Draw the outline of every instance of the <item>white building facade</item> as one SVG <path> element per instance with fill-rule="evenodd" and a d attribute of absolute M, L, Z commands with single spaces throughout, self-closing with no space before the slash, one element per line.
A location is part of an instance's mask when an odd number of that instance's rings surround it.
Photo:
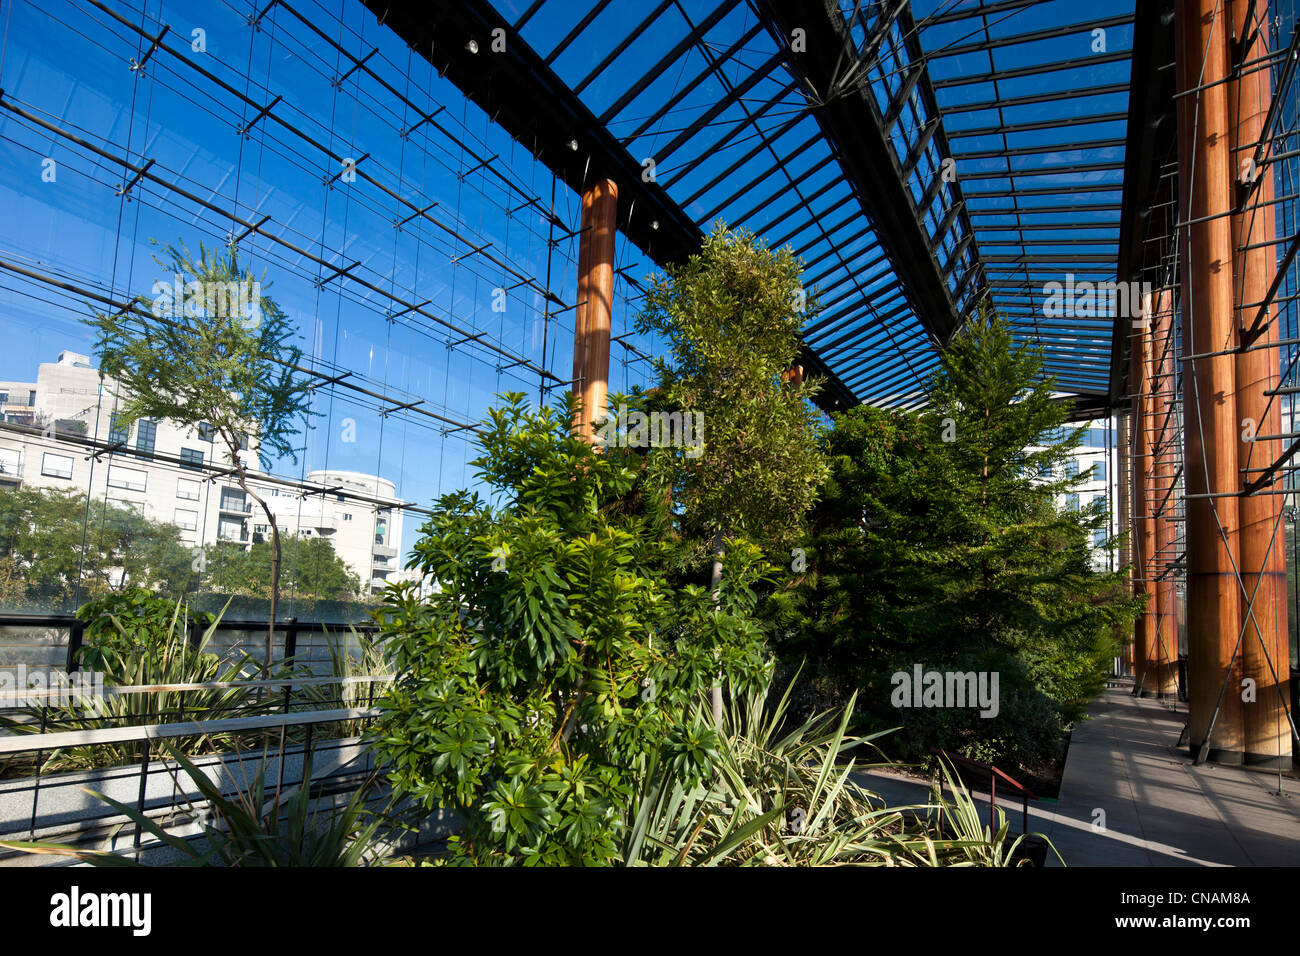
<path fill-rule="evenodd" d="M 1116 424 L 1113 418 L 1074 423 L 1062 427 L 1066 433 L 1081 426 L 1086 428 L 1080 445 L 1073 450 L 1064 467 L 1066 476 L 1088 474 L 1089 478 L 1074 491 L 1060 496 L 1058 503 L 1060 507 L 1080 510 L 1097 509 L 1109 515 L 1107 530 L 1096 532 L 1092 543 L 1094 549 L 1093 562 L 1098 569 L 1113 569 L 1118 567 L 1118 554 L 1103 548 L 1107 540 L 1118 532 L 1117 502 L 1119 490 L 1115 451 L 1116 441 Z"/>
<path fill-rule="evenodd" d="M 125 429 L 112 413 L 112 381 L 104 383 L 86 355 L 63 351 L 53 363 L 40 363 L 35 382 L 0 382 L 0 492 L 13 487 L 71 490 L 179 528 L 181 539 L 199 555 L 206 545 L 222 540 L 247 545 L 270 539 L 270 523 L 259 505 L 226 473 L 232 463 L 225 443 L 202 424 L 192 429 L 166 420 L 137 422 Z M 375 593 L 401 565 L 402 503 L 393 482 L 372 474 L 324 469 L 307 473 L 302 483 L 261 472 L 255 443 L 239 453 L 250 474 L 250 487 L 271 509 L 282 536 L 324 537 L 359 580 L 363 593 Z"/>

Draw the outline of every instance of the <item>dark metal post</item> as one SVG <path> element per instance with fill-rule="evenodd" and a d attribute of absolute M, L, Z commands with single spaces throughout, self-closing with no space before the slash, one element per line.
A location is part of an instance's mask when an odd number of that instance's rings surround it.
<path fill-rule="evenodd" d="M 147 778 L 149 770 L 151 753 L 151 743 L 147 738 L 143 743 L 143 752 L 141 764 L 141 773 L 137 808 L 142 817 L 145 811 L 147 787 Z M 139 822 L 135 829 L 133 844 L 136 850 L 140 848 L 143 831 L 143 825 Z"/>

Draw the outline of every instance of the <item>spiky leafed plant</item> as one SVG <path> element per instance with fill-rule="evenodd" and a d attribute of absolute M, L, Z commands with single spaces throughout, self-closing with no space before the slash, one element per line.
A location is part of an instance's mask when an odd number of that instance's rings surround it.
<path fill-rule="evenodd" d="M 151 296 L 138 295 L 126 310 L 112 314 L 98 314 L 85 321 L 97 331 L 95 350 L 104 379 L 112 379 L 118 405 L 116 424 L 122 430 L 143 419 L 165 419 L 184 427 L 210 426 L 226 452 L 234 481 L 265 514 L 272 538 L 271 586 L 265 669 L 270 672 L 281 567 L 281 543 L 275 516 L 265 499 L 253 490 L 243 452 L 254 442 L 264 468 L 272 458 L 297 458 L 291 439 L 299 432 L 298 420 L 310 414 L 310 386 L 295 372 L 302 352 L 294 343 L 297 328 L 272 298 L 260 294 L 264 283 L 254 276 L 233 245 L 222 251 L 202 247 L 196 260 L 184 246 L 170 246 L 154 260 L 170 277 L 154 283 Z"/>
<path fill-rule="evenodd" d="M 693 786 L 675 783 L 653 763 L 649 768 L 622 845 L 622 862 L 628 865 L 905 866 L 1015 866 L 1024 862 L 1016 854 L 1023 838 L 1010 839 L 1008 826 L 984 830 L 971 794 L 949 778 L 950 799 L 939 788 L 928 804 L 891 807 L 857 780 L 856 774 L 878 764 L 860 764 L 848 754 L 865 746 L 870 754 L 883 732 L 855 739 L 847 734 L 854 704 L 793 724 L 789 711 L 792 683 L 778 700 L 770 702 L 765 689 L 738 696 L 727 708 L 712 779 Z M 951 836 L 939 830 L 941 812 Z"/>
<path fill-rule="evenodd" d="M 131 589 L 89 602 L 77 611 L 86 633 L 76 659 L 82 672 L 101 675 L 108 693 L 101 697 L 27 705 L 18 718 L 0 717 L 0 726 L 12 733 L 35 734 L 66 729 L 97 730 L 184 720 L 212 720 L 261 714 L 271 706 L 246 683 L 258 672 L 256 662 L 245 654 L 226 659 L 207 650 L 220 622 L 220 615 L 192 614 L 183 602 L 170 600 L 141 589 Z M 45 751 L 40 766 L 45 772 L 126 765 L 139 757 L 140 744 L 135 742 L 79 745 Z M 188 735 L 174 740 L 175 747 L 191 755 L 230 749 L 239 743 L 238 733 Z M 114 694 L 114 687 L 171 686 L 191 684 L 234 685 L 185 690 L 158 690 Z"/>

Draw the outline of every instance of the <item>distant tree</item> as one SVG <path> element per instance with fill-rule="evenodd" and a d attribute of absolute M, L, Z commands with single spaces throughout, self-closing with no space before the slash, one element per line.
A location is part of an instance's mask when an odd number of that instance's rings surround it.
<path fill-rule="evenodd" d="M 9 600 L 56 600 L 62 603 L 76 597 L 78 589 L 91 595 L 138 585 L 168 594 L 181 594 L 195 586 L 191 553 L 174 525 L 152 521 L 130 510 L 71 491 L 26 488 L 0 492 L 0 592 Z"/>
<path fill-rule="evenodd" d="M 1088 472 L 1069 474 L 1066 467 L 1081 442 L 1085 427 L 1065 427 L 1066 407 L 1054 398 L 1055 378 L 1044 373 L 1042 351 L 1014 343 L 1007 324 L 991 312 L 974 319 L 945 352 L 931 395 L 930 411 L 923 417 L 929 445 L 940 453 L 935 493 L 944 510 L 934 534 L 948 547 L 945 599 L 952 624 L 951 639 L 1004 644 L 1057 663 L 1039 672 L 1044 687 L 1052 687 L 1064 672 L 1064 655 L 1083 655 L 1075 664 L 1087 671 L 1109 662 L 1111 647 L 1098 644 L 1095 635 L 1108 632 L 1129 603 L 1111 601 L 1118 576 L 1093 570 L 1092 555 L 1093 534 L 1108 527 L 1105 507 L 1060 507 L 1059 501 L 1088 481 Z"/>
<path fill-rule="evenodd" d="M 290 536 L 283 541 L 283 569 L 282 586 L 292 591 L 297 597 L 330 600 L 342 600 L 359 596 L 361 589 L 360 579 L 336 553 L 331 541 L 321 537 Z M 251 545 L 249 559 L 255 575 L 260 572 L 262 581 L 266 580 L 266 572 L 273 556 L 269 542 L 261 542 Z"/>
<path fill-rule="evenodd" d="M 156 261 L 170 275 L 192 277 L 178 298 L 169 281 L 156 282 L 151 296 L 137 296 L 133 311 L 98 315 L 86 321 L 99 333 L 95 344 L 102 375 L 116 379 L 119 389 L 119 427 L 128 427 L 139 419 L 166 419 L 183 426 L 210 425 L 228 453 L 234 480 L 265 514 L 273 535 L 266 665 L 270 668 L 281 570 L 281 544 L 273 512 L 249 482 L 249 468 L 240 453 L 252 439 L 265 466 L 274 457 L 297 458 L 291 440 L 299 431 L 298 420 L 309 414 L 310 388 L 294 371 L 302 353 L 293 341 L 297 330 L 273 299 L 261 294 L 262 284 L 240 260 L 233 245 L 223 252 L 202 248 L 196 261 L 186 249 L 171 246 Z"/>

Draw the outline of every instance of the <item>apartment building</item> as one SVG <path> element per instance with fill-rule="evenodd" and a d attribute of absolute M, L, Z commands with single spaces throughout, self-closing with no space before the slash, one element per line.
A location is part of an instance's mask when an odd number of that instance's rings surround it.
<path fill-rule="evenodd" d="M 1107 528 L 1094 533 L 1094 565 L 1101 570 L 1118 567 L 1118 555 L 1103 549 L 1107 538 L 1118 532 L 1117 506 L 1119 477 L 1116 473 L 1114 447 L 1116 436 L 1114 419 L 1099 419 L 1065 426 L 1061 430 L 1062 434 L 1081 425 L 1086 427 L 1081 444 L 1075 449 L 1064 464 L 1065 476 L 1088 474 L 1087 480 L 1074 491 L 1062 495 L 1057 504 L 1061 507 L 1080 510 L 1099 509 L 1109 516 Z"/>
<path fill-rule="evenodd" d="M 247 545 L 270 539 L 270 523 L 259 505 L 226 473 L 232 463 L 226 444 L 204 423 L 193 429 L 166 420 L 139 421 L 125 428 L 113 413 L 113 389 L 104 386 L 87 356 L 63 350 L 54 362 L 39 364 L 35 382 L 0 382 L 0 493 L 7 487 L 70 489 L 135 512 L 151 520 L 175 525 L 198 556 L 204 546 L 221 540 Z M 261 472 L 255 441 L 247 441 L 239 456 L 252 474 L 251 489 L 268 504 L 282 536 L 323 537 L 369 591 L 381 589 L 389 576 L 401 568 L 402 505 L 393 482 L 373 474 L 335 470 L 313 470 L 299 483 Z"/>

